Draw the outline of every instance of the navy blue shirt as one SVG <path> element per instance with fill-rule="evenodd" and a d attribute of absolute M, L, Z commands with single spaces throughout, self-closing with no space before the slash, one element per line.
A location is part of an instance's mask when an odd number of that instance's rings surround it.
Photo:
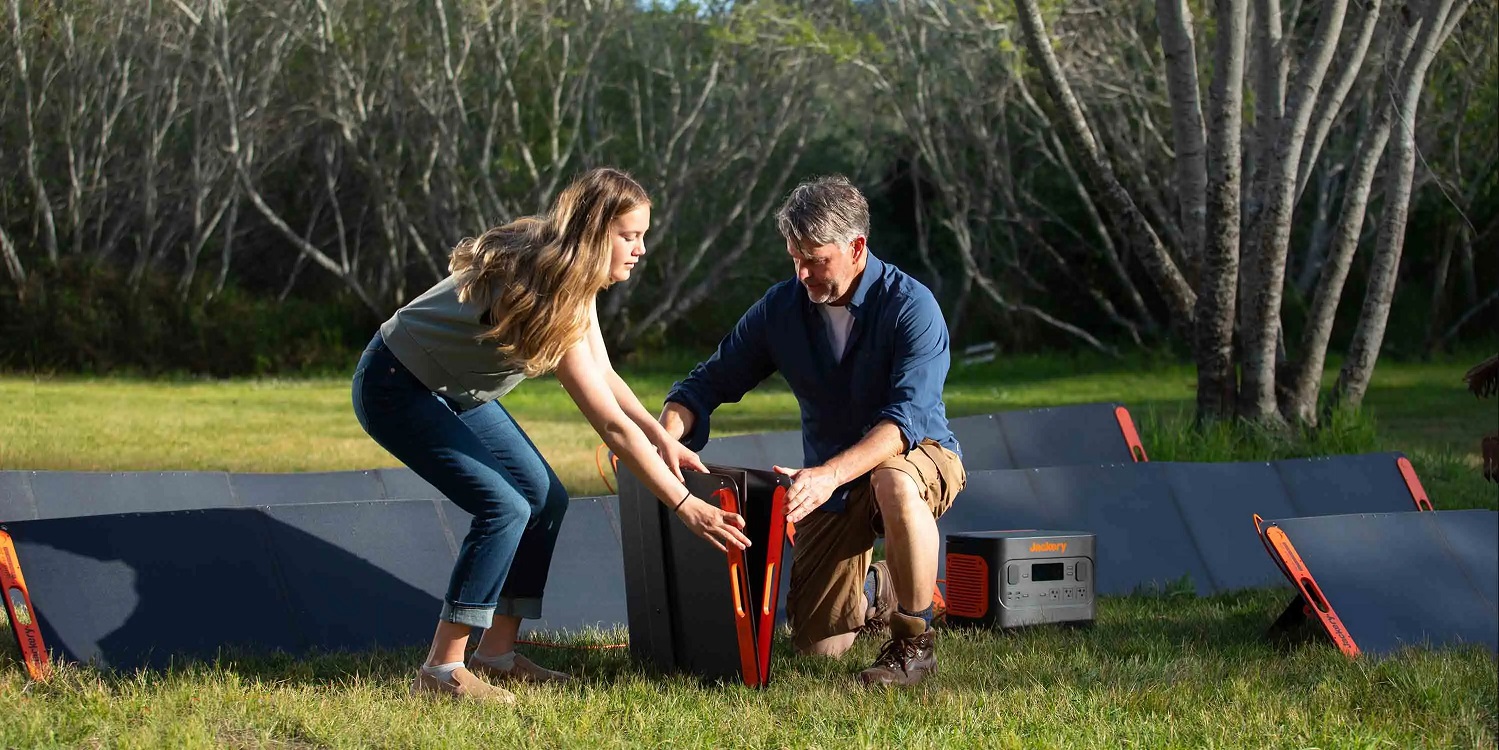
<path fill-rule="evenodd" d="M 834 357 L 825 322 L 797 278 L 775 284 L 742 317 L 714 354 L 671 389 L 665 401 L 679 403 L 695 414 L 693 428 L 682 440 L 691 449 L 700 450 L 708 439 L 711 412 L 724 403 L 735 402 L 774 372 L 781 372 L 800 405 L 805 466 L 819 466 L 860 441 L 878 422 L 888 420 L 900 429 L 908 450 L 928 438 L 960 455 L 960 448 L 948 425 L 941 393 L 951 363 L 948 334 L 942 311 L 930 291 L 915 279 L 871 254 L 848 306 L 854 321 L 841 362 Z M 841 487 L 822 508 L 835 512 L 843 507 L 847 489 Z"/>

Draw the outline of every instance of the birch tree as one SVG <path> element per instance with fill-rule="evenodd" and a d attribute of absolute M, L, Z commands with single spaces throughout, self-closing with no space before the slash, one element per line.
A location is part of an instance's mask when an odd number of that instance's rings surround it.
<path fill-rule="evenodd" d="M 836 77 L 839 40 L 818 37 L 815 25 L 801 13 L 773 5 L 724 4 L 694 15 L 649 13 L 637 16 L 613 51 L 615 69 L 626 73 L 611 80 L 602 95 L 623 102 L 623 120 L 599 122 L 599 128 L 624 135 L 609 147 L 611 153 L 625 153 L 622 163 L 633 163 L 655 197 L 652 234 L 661 238 L 631 281 L 613 287 L 603 302 L 606 334 L 614 347 L 630 352 L 643 337 L 665 328 L 708 301 L 724 284 L 739 277 L 751 248 L 780 247 L 769 216 L 793 183 L 812 136 L 826 117 L 826 111 L 811 105 Z"/>
<path fill-rule="evenodd" d="M 1128 273 L 1108 230 L 1085 189 L 1078 193 L 1096 221 L 1091 227 L 1079 228 L 1060 218 L 1051 202 L 1035 196 L 1036 173 L 1067 174 L 1072 184 L 1082 185 L 1070 156 L 1057 142 L 1017 66 L 1018 57 L 1008 33 L 1013 20 L 991 14 L 982 7 L 894 0 L 882 4 L 877 29 L 884 51 L 858 61 L 911 142 L 936 199 L 930 204 L 937 223 L 952 239 L 958 257 L 957 294 L 948 321 L 961 320 L 969 286 L 976 287 L 986 301 L 1009 314 L 1027 318 L 1100 351 L 1114 353 L 1114 349 L 1091 332 L 1034 300 L 1053 298 L 1061 285 L 1084 293 L 1108 319 L 1120 326 L 1137 342 L 1154 327 L 1151 315 Z M 1047 229 L 1061 230 L 1082 254 L 1101 258 L 1109 273 L 1106 279 L 1094 279 L 1080 269 L 1075 253 L 1066 252 L 1050 239 Z M 1036 279 L 1041 269 L 1048 270 L 1049 285 Z"/>
<path fill-rule="evenodd" d="M 1084 156 L 1095 191 L 1105 198 L 1144 260 L 1178 327 L 1196 325 L 1192 342 L 1199 369 L 1198 413 L 1206 419 L 1235 415 L 1255 422 L 1316 421 L 1320 378 L 1332 321 L 1352 253 L 1358 245 L 1369 189 L 1387 142 L 1390 146 L 1379 229 L 1362 311 L 1333 401 L 1355 407 L 1361 401 L 1380 346 L 1396 279 L 1410 201 L 1416 115 L 1428 66 L 1469 5 L 1471 0 L 1439 0 L 1403 5 L 1389 17 L 1385 76 L 1370 76 L 1378 113 L 1346 178 L 1340 215 L 1325 263 L 1321 264 L 1311 317 L 1298 358 L 1279 366 L 1283 293 L 1296 201 L 1315 168 L 1326 137 L 1354 83 L 1381 16 L 1379 2 L 1366 2 L 1349 29 L 1348 3 L 1339 0 L 1303 7 L 1297 2 L 1286 16 L 1277 0 L 1255 0 L 1252 18 L 1242 2 L 1214 4 L 1216 34 L 1209 141 L 1204 268 L 1193 289 L 1161 245 L 1158 234 L 1114 175 L 1109 154 L 1099 147 L 1056 59 L 1036 0 L 1015 0 L 1030 55 L 1059 114 L 1058 127 L 1071 135 L 1074 149 Z M 1185 67 L 1182 39 L 1196 39 L 1184 6 L 1157 5 L 1163 43 L 1171 47 L 1168 66 Z M 1246 60 L 1254 84 L 1255 118 L 1248 138 L 1233 112 L 1239 111 L 1241 28 L 1254 27 L 1253 55 Z M 1188 130 L 1173 141 L 1192 140 L 1192 103 L 1180 84 L 1187 72 L 1176 73 L 1173 126 Z M 1343 66 L 1328 87 L 1327 73 L 1342 49 Z M 1252 169 L 1248 193 L 1239 199 L 1236 184 Z M 1196 170 L 1178 149 L 1178 173 Z M 1196 301 L 1196 321 L 1182 310 L 1187 299 Z M 1248 157 L 1235 151 L 1241 138 L 1252 146 Z M 1243 349 L 1234 356 L 1232 320 Z M 1242 264 L 1230 246 L 1238 241 Z"/>

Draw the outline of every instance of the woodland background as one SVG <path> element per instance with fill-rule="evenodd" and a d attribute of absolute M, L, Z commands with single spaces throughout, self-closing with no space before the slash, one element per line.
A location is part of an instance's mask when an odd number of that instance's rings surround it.
<path fill-rule="evenodd" d="M 599 163 L 630 169 L 651 191 L 656 207 L 647 265 L 604 297 L 603 319 L 615 354 L 711 347 L 752 300 L 789 271 L 771 214 L 792 185 L 815 174 L 848 173 L 872 200 L 872 249 L 922 279 L 943 304 L 956 346 L 994 340 L 1005 353 L 1074 350 L 1162 352 L 1197 364 L 1199 415 L 1313 422 L 1333 403 L 1359 404 L 1379 353 L 1413 360 L 1453 346 L 1486 346 L 1499 326 L 1499 72 L 1497 4 L 1467 0 L 1113 0 L 978 2 L 903 0 L 647 3 L 600 0 L 471 2 L 463 0 L 6 0 L 0 57 L 0 368 L 14 372 L 270 374 L 347 369 L 378 321 L 443 275 L 449 247 L 491 225 L 541 209 L 572 174 Z M 1320 390 L 1329 356 L 1342 367 L 1330 392 Z"/>

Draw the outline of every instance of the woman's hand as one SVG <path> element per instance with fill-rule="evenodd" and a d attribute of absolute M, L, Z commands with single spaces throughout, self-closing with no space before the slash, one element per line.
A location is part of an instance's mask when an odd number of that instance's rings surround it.
<path fill-rule="evenodd" d="M 747 548 L 752 543 L 743 532 L 745 520 L 737 514 L 723 510 L 695 496 L 690 496 L 676 512 L 689 530 L 712 544 L 721 551 L 727 552 L 726 544 L 739 549 Z"/>
<path fill-rule="evenodd" d="M 682 470 L 686 469 L 706 473 L 708 470 L 696 453 L 677 441 L 665 437 L 657 446 L 658 452 L 668 468 L 672 471 L 679 481 L 685 481 Z"/>

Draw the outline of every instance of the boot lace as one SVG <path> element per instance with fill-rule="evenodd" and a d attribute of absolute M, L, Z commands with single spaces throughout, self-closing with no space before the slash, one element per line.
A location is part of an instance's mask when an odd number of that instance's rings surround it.
<path fill-rule="evenodd" d="M 892 638 L 883 645 L 880 653 L 874 663 L 875 667 L 883 667 L 893 670 L 907 671 L 908 663 L 919 656 L 919 648 L 915 640 L 910 638 Z"/>
<path fill-rule="evenodd" d="M 875 635 L 885 632 L 888 627 L 887 617 L 890 607 L 877 604 L 872 615 L 867 617 L 863 626 L 859 628 L 859 633 Z"/>

